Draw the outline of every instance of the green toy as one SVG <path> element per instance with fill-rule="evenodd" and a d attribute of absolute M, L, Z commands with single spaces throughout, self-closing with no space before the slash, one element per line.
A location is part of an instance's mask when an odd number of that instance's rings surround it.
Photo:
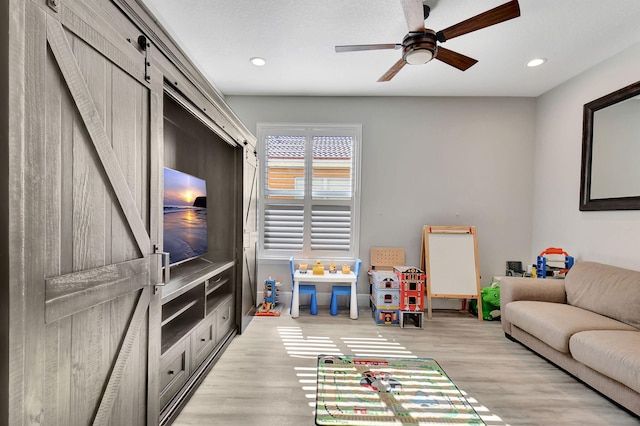
<path fill-rule="evenodd" d="M 500 316 L 500 290 L 499 283 L 493 281 L 490 286 L 482 289 L 481 293 L 483 316 L 483 320 L 492 320 Z M 475 315 L 477 315 L 477 300 L 473 299 L 470 303 L 470 312 Z"/>

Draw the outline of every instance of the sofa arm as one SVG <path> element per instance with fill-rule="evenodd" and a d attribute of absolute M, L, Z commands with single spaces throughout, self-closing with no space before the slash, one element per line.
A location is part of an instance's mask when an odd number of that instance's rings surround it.
<path fill-rule="evenodd" d="M 564 280 L 560 279 L 547 279 L 504 276 L 506 277 L 496 277 L 495 280 L 499 283 L 500 287 L 501 320 L 503 329 L 507 334 L 511 335 L 511 324 L 505 314 L 505 308 L 509 302 L 521 300 L 540 301 L 556 303 L 566 303 L 566 295 L 564 287 Z"/>

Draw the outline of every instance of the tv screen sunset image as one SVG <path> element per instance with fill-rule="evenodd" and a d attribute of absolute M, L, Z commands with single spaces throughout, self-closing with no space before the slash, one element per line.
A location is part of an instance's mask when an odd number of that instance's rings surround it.
<path fill-rule="evenodd" d="M 170 253 L 170 264 L 175 264 L 207 253 L 207 220 L 206 197 L 206 182 L 200 178 L 168 168 L 164 168 L 164 230 L 163 243 L 164 251 Z"/>

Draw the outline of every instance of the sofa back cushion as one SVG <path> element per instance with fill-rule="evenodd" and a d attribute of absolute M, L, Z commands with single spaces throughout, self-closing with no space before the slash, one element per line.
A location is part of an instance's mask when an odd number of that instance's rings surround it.
<path fill-rule="evenodd" d="M 640 272 L 593 262 L 577 262 L 567 274 L 565 280 L 565 288 L 567 296 L 567 303 L 617 320 L 640 329 Z"/>

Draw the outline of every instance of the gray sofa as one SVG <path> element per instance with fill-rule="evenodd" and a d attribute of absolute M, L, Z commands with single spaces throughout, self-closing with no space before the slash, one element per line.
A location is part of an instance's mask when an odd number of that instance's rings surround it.
<path fill-rule="evenodd" d="M 507 336 L 523 344 L 640 417 L 640 272 L 592 262 L 578 262 L 567 274 L 565 279 L 537 279 L 518 277 L 500 277 L 501 295 L 501 318 L 503 330 Z"/>

